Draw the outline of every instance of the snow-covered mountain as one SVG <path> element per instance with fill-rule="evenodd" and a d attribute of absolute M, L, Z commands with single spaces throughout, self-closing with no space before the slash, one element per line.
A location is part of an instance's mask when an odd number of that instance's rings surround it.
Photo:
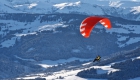
<path fill-rule="evenodd" d="M 4 14 L 0 14 L 0 21 L 1 19 L 0 26 L 1 24 L 0 31 L 0 40 L 1 46 L 0 50 L 1 54 L 0 63 L 3 66 L 0 66 L 1 74 L 0 78 L 5 79 L 9 79 L 19 77 L 23 77 L 29 74 L 31 76 L 30 74 L 35 73 L 40 73 L 45 70 L 49 73 L 44 73 L 46 74 L 50 74 L 50 71 L 57 70 L 55 66 L 56 65 L 58 65 L 55 63 L 61 64 L 59 65 L 60 67 L 62 62 L 64 65 L 67 60 L 70 60 L 65 66 L 66 67 L 62 67 L 57 71 L 62 70 L 74 64 L 81 64 L 80 60 L 90 59 L 96 56 L 97 55 L 105 56 L 124 50 L 128 50 L 133 49 L 139 47 L 140 42 L 139 41 L 139 25 L 140 25 L 139 21 L 128 20 L 122 18 L 105 15 L 101 15 L 108 17 L 112 22 L 112 26 L 114 27 L 110 30 L 106 30 L 101 24 L 98 24 L 92 32 L 90 38 L 85 39 L 80 33 L 79 30 L 79 26 L 83 19 L 84 19 L 89 16 L 85 15 L 77 14 L 37 14 L 15 13 L 10 13 Z M 74 60 L 71 61 L 71 57 L 75 57 Z M 47 70 L 45 69 L 49 67 L 51 67 Z M 68 73 L 69 76 L 72 73 Z M 50 76 L 51 78 L 55 76 Z M 49 60 L 54 60 L 52 61 Z M 59 61 L 56 60 L 61 60 Z M 72 68 L 74 67 L 69 67 Z"/>
<path fill-rule="evenodd" d="M 135 63 L 138 63 L 139 59 L 140 36 L 140 1 L 119 1 L 111 0 L 113 1 L 103 0 L 68 0 L 21 0 L 23 1 L 15 0 L 1 0 L 0 5 L 0 65 L 0 79 L 18 79 L 25 78 L 31 79 L 38 78 L 43 80 L 44 78 L 49 79 L 61 79 L 68 80 L 72 77 L 75 79 L 84 80 L 85 75 L 87 74 L 75 76 L 78 73 L 86 71 L 86 69 L 95 71 L 100 72 L 104 69 L 108 71 L 103 71 L 104 80 L 108 77 L 113 80 L 114 75 L 125 73 L 120 71 L 123 67 L 117 66 L 124 63 L 116 63 L 119 61 L 126 63 L 128 58 L 133 58 L 132 61 L 128 61 L 128 62 L 132 62 L 131 66 Z M 94 15 L 98 15 L 102 16 L 107 17 L 111 20 L 111 23 L 113 28 L 107 31 L 101 24 L 97 24 L 91 34 L 90 38 L 84 38 L 80 33 L 79 27 L 83 19 L 87 17 Z M 89 63 L 97 55 L 103 56 L 103 62 L 99 63 L 93 65 Z M 99 75 L 95 73 L 93 78 L 97 78 L 103 75 Z M 123 52 L 122 56 L 120 53 L 126 50 L 132 50 L 127 53 Z M 140 75 L 135 75 L 128 78 L 134 78 Z M 117 64 L 114 67 L 111 63 Z M 114 56 L 105 57 L 109 55 L 113 55 Z M 102 70 L 95 70 L 98 68 L 102 69 Z M 106 77 L 106 73 L 110 74 Z M 113 73 L 108 72 L 117 71 Z M 119 54 L 113 54 L 117 52 Z M 129 71 L 132 67 L 128 69 Z"/>
<path fill-rule="evenodd" d="M 33 0 L 26 0 L 22 1 L 16 0 L 2 0 L 0 4 L 1 7 L 0 12 L 3 13 L 36 13 L 42 14 L 59 13 L 76 13 L 92 15 L 110 15 L 120 17 L 126 18 L 127 19 L 140 20 L 140 15 L 139 17 L 140 11 L 140 2 L 138 1 L 117 1 L 111 0 L 113 1 L 105 0 L 81 0 L 83 1 L 75 0 L 58 0 L 60 1 L 52 0 L 39 0 L 41 1 Z"/>
<path fill-rule="evenodd" d="M 129 51 L 125 51 L 120 53 L 116 53 L 115 55 L 109 55 L 105 57 L 103 57 L 101 61 L 93 63 L 92 60 L 92 59 L 88 61 L 84 60 L 85 62 L 80 61 L 81 59 L 76 60 L 71 62 L 63 63 L 63 60 L 59 65 L 55 65 L 55 67 L 47 68 L 46 69 L 46 70 L 41 73 L 35 73 L 31 75 L 27 75 L 23 77 L 19 77 L 15 79 L 32 79 L 39 80 L 37 79 L 44 80 L 53 80 L 51 79 L 58 80 L 119 80 L 139 80 L 140 78 L 139 72 L 140 73 L 139 69 L 140 63 L 139 65 L 140 59 L 139 55 L 140 48 L 137 48 L 137 49 Z M 52 68 L 54 70 L 49 70 Z M 63 69 L 64 68 L 66 69 Z M 47 72 L 48 71 L 50 72 Z"/>
<path fill-rule="evenodd" d="M 16 41 L 17 40 L 21 40 L 19 39 L 23 36 L 32 35 L 36 35 L 40 34 L 37 32 L 46 31 L 53 31 L 53 34 L 60 32 L 61 32 L 61 30 L 57 30 L 57 28 L 62 28 L 70 30 L 73 29 L 74 33 L 73 34 L 76 32 L 77 34 L 79 31 L 79 26 L 83 19 L 87 17 L 88 16 L 76 14 L 39 14 L 31 14 L 21 13 L 23 14 L 17 13 L 19 14 L 0 14 L 0 22 L 1 24 L 0 31 L 1 29 L 0 34 L 2 39 L 1 40 L 1 48 L 5 47 L 9 47 L 14 45 Z M 113 42 L 117 43 L 117 46 L 121 48 L 126 47 L 129 45 L 139 42 L 140 37 L 138 35 L 140 34 L 139 29 L 140 31 L 140 25 L 139 21 L 126 20 L 124 19 L 111 16 L 106 16 L 112 20 L 112 24 L 113 28 L 110 30 L 105 30 L 103 26 L 99 25 L 97 27 L 96 26 L 94 31 L 93 29 L 93 33 L 96 34 L 101 33 L 99 34 L 106 33 L 112 35 L 113 33 L 116 37 L 116 41 Z M 75 24 L 75 22 L 78 22 L 78 24 Z M 72 27 L 74 24 L 75 28 Z M 78 16 L 79 17 L 74 17 L 74 16 Z M 78 34 L 79 36 L 81 35 L 79 34 Z M 68 17 L 71 16 L 73 17 Z M 10 37 L 8 36 L 11 35 Z M 91 35 L 93 35 L 92 33 Z M 80 17 L 82 18 L 79 18 Z M 122 22 L 123 21 L 125 22 Z"/>

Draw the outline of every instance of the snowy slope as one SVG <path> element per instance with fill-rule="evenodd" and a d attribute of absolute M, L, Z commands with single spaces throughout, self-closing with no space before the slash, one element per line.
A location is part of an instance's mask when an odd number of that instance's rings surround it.
<path fill-rule="evenodd" d="M 139 36 L 135 37 L 131 37 L 129 34 L 140 34 L 139 29 L 140 31 L 140 25 L 130 25 L 126 24 L 126 25 L 116 23 L 116 25 L 121 26 L 120 28 L 112 28 L 111 30 L 105 31 L 109 33 L 123 34 L 128 34 L 127 36 L 125 35 L 126 36 L 118 35 L 118 39 L 117 37 L 118 40 L 117 45 L 118 43 L 119 47 L 125 47 L 126 46 L 140 41 L 140 37 Z M 122 43 L 122 41 L 127 41 L 124 43 Z M 130 40 L 127 40 L 128 39 Z"/>
<path fill-rule="evenodd" d="M 113 79 L 118 80 L 128 80 L 130 79 L 135 80 L 139 79 L 139 71 L 137 67 L 139 67 L 140 65 L 137 63 L 139 63 L 139 59 L 140 59 L 138 55 L 139 55 L 139 51 L 137 54 L 136 52 L 140 50 L 138 49 L 130 51 L 126 52 L 122 52 L 121 54 L 114 55 L 114 57 L 112 56 L 109 57 L 109 56 L 103 59 L 102 60 L 101 62 L 96 64 L 96 65 L 100 65 L 101 66 L 97 66 L 97 69 L 95 65 L 94 67 L 95 68 L 93 68 L 89 70 L 84 70 L 77 74 L 77 75 L 82 77 L 83 78 L 97 78 L 102 79 L 100 78 L 111 80 Z M 110 68 L 115 68 L 113 73 L 113 71 L 112 71 L 108 73 L 109 72 L 105 70 L 108 70 L 105 68 L 109 67 L 110 65 Z M 91 64 L 90 66 L 92 66 Z M 106 64 L 108 65 L 105 65 Z M 103 65 L 105 66 L 102 66 Z M 129 73 L 130 72 L 132 73 Z"/>
<path fill-rule="evenodd" d="M 24 76 L 26 77 L 19 77 L 16 79 L 31 79 L 40 78 L 48 80 L 48 79 L 50 80 L 54 79 L 55 80 L 105 80 L 112 79 L 110 80 L 115 79 L 124 79 L 135 80 L 139 79 L 138 75 L 137 74 L 135 78 L 135 75 L 134 75 L 130 77 L 126 75 L 130 75 L 128 74 L 130 73 L 126 74 L 125 72 L 120 73 L 122 77 L 121 78 L 117 76 L 114 76 L 114 79 L 113 76 L 113 75 L 110 74 L 114 74 L 118 72 L 119 71 L 123 71 L 123 68 L 128 69 L 128 70 L 132 68 L 133 69 L 137 69 L 135 68 L 139 66 L 139 64 L 135 65 L 135 67 L 123 67 L 126 65 L 132 64 L 129 66 L 133 66 L 137 61 L 138 63 L 140 58 L 139 55 L 138 57 L 139 53 L 135 54 L 135 57 L 132 53 L 140 49 L 136 49 L 136 50 L 129 51 L 125 52 L 125 51 L 120 54 L 119 53 L 115 55 L 111 56 L 110 54 L 108 57 L 105 58 L 104 56 L 100 63 L 99 62 L 95 63 L 89 62 L 83 63 L 79 66 L 80 65 L 74 65 L 78 67 L 74 67 L 69 69 L 64 69 L 66 70 L 63 69 L 58 71 L 54 71 L 54 72 L 47 75 L 47 73 L 40 73 L 29 75 Z M 114 67 L 118 65 L 120 64 L 121 69 L 115 68 Z M 103 74 L 108 74 L 106 75 L 111 77 L 109 77 L 103 78 Z M 81 75 L 85 70 L 85 73 L 80 77 L 79 77 L 81 72 Z M 56 66 L 59 68 L 56 69 L 59 69 L 61 67 L 63 67 L 63 63 L 62 66 Z M 83 75 L 86 74 L 84 75 L 89 74 L 89 76 L 85 76 Z M 120 59 L 123 57 L 124 57 L 124 59 Z M 127 77 L 122 76 L 124 75 L 127 76 Z M 129 57 L 129 58 L 127 57 L 128 55 Z M 91 74 L 92 77 L 90 77 Z M 120 77 L 119 73 L 118 74 Z M 136 56 L 137 54 L 137 58 Z M 134 64 L 133 62 L 134 60 Z M 69 67 L 71 67 L 70 65 Z"/>
<path fill-rule="evenodd" d="M 16 35 L 11 38 L 7 40 L 1 41 L 1 47 L 9 47 L 14 45 L 17 38 L 19 40 L 21 36 L 33 35 L 37 35 L 36 31 L 40 32 L 42 31 L 46 31 L 53 30 L 55 34 L 55 28 L 60 27 L 67 27 L 67 25 L 64 25 L 62 21 L 59 19 L 56 21 L 52 21 L 45 23 L 47 22 L 42 22 L 40 25 L 40 21 L 39 18 L 37 18 L 33 21 L 35 22 L 23 22 L 12 20 L 0 20 L 0 23 L 5 24 L 6 24 L 6 28 L 5 25 L 2 25 L 1 27 L 0 36 L 1 34 L 3 38 L 4 37 L 7 36 L 10 32 L 11 31 L 18 30 L 22 30 L 22 33 L 19 33 L 17 32 L 11 35 Z M 4 16 L 4 14 L 1 14 L 1 16 Z M 54 16 L 49 16 L 52 17 Z"/>
<path fill-rule="evenodd" d="M 54 14 L 56 15 L 50 14 L 49 16 L 45 15 L 39 15 L 33 14 L 35 15 L 29 14 L 19 14 L 19 17 L 23 17 L 18 19 L 14 19 L 16 15 L 17 14 L 0 14 L 1 19 L 0 22 L 2 24 L 0 28 L 0 34 L 4 39 L 3 39 L 0 41 L 1 47 L 9 47 L 14 45 L 16 41 L 17 40 L 21 40 L 19 39 L 23 36 L 31 35 L 35 35 L 39 34 L 36 32 L 48 31 L 52 30 L 54 34 L 55 33 L 62 32 L 55 29 L 60 27 L 64 28 L 66 28 L 68 29 L 69 24 L 73 24 L 76 21 L 80 22 L 84 19 L 78 19 L 80 18 L 74 19 L 74 17 L 70 18 L 68 18 L 68 21 L 63 19 L 62 17 L 60 18 L 57 17 L 60 15 Z M 116 39 L 115 43 L 117 43 L 118 47 L 122 48 L 130 45 L 139 42 L 140 38 L 138 35 L 140 34 L 139 29 L 140 31 L 140 26 L 138 21 L 132 21 L 134 22 L 124 20 L 125 23 L 120 22 L 116 21 L 120 18 L 117 19 L 117 17 L 116 20 L 112 20 L 112 24 L 113 26 L 111 30 L 106 30 L 106 28 L 104 33 L 104 27 L 100 25 L 96 25 L 98 26 L 94 28 L 97 29 L 99 29 L 99 31 L 93 30 L 93 33 L 91 35 L 94 33 L 94 34 L 98 34 L 106 33 L 112 35 L 112 34 L 116 34 L 117 41 Z M 79 49 L 73 49 L 72 52 L 77 53 L 81 52 L 80 51 Z M 14 35 L 10 37 L 7 38 L 9 39 L 5 39 L 13 30 L 15 32 L 10 35 Z M 10 16 L 14 18 L 5 19 L 6 16 Z M 43 19 L 46 20 L 47 18 L 51 20 L 49 21 L 43 21 Z M 28 16 L 30 16 L 31 21 L 28 21 Z M 79 29 L 79 23 L 76 28 Z M 54 19 L 53 21 L 50 19 Z M 70 15 L 65 16 L 66 17 Z M 116 19 L 115 18 L 111 18 L 114 19 Z M 24 21 L 19 21 L 22 20 Z M 130 24 L 125 24 L 128 23 Z M 88 47 L 87 48 L 90 50 Z M 122 20 L 121 18 L 120 20 Z M 13 19 L 15 20 L 12 20 Z M 44 22 L 41 22 L 42 21 Z"/>

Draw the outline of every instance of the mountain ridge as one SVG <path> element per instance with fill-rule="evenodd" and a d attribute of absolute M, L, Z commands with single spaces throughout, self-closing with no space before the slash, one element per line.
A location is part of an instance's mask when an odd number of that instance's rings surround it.
<path fill-rule="evenodd" d="M 138 20 L 139 22 L 140 18 L 139 13 L 140 15 L 139 6 L 139 2 L 131 1 L 101 1 L 95 0 L 94 2 L 91 0 L 87 1 L 85 0 L 81 1 L 75 0 L 65 0 L 57 1 L 51 0 L 53 1 L 48 0 L 38 1 L 32 0 L 28 0 L 20 2 L 15 0 L 6 0 L 8 1 L 3 1 L 3 3 L 1 3 L 1 13 L 34 13 L 34 14 L 38 13 L 43 14 L 41 13 L 45 14 L 60 13 L 75 13 L 91 15 L 110 15 L 118 17 L 121 17 L 127 19 Z M 130 3 L 132 4 L 130 5 L 126 5 Z M 44 7 L 45 5 L 46 7 Z M 47 6 L 46 5 L 47 3 Z M 130 17 L 131 16 L 133 17 Z"/>

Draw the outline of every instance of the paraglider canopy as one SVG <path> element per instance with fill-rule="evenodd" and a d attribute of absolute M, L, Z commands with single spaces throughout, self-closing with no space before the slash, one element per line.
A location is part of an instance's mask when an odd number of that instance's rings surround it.
<path fill-rule="evenodd" d="M 89 37 L 92 30 L 99 21 L 105 28 L 110 29 L 111 29 L 111 23 L 109 19 L 104 17 L 94 16 L 90 16 L 92 17 L 89 17 L 83 20 L 80 26 L 80 32 L 82 35 L 83 36 L 86 38 L 88 38 Z"/>

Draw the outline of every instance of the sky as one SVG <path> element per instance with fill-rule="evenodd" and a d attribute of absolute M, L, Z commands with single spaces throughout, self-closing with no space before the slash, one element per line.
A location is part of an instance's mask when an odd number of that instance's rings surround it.
<path fill-rule="evenodd" d="M 101 1 L 140 1 L 140 0 L 98 0 Z"/>

